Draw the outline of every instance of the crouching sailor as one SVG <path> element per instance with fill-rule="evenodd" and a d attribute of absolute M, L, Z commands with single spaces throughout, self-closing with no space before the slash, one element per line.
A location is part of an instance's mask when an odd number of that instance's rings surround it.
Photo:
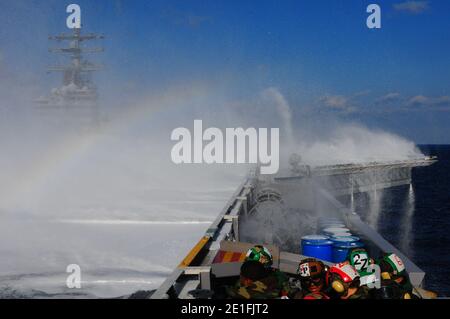
<path fill-rule="evenodd" d="M 330 293 L 340 299 L 369 299 L 369 288 L 366 286 L 360 286 L 360 277 L 358 273 L 354 267 L 348 262 L 344 262 L 330 267 L 326 277 L 326 282 L 330 291 Z"/>
<path fill-rule="evenodd" d="M 320 261 L 313 258 L 308 258 L 300 261 L 297 271 L 297 276 L 299 277 L 302 291 L 297 293 L 294 298 L 297 299 L 330 299 L 324 291 L 325 285 L 325 279 L 327 268 L 324 263 Z"/>
<path fill-rule="evenodd" d="M 373 270 L 373 266 L 375 265 L 375 261 L 369 257 L 368 252 L 363 248 L 355 248 L 348 253 L 347 260 L 356 270 L 360 277 L 360 285 L 362 286 L 366 285 L 369 288 L 373 288 L 379 279 L 379 274 Z"/>
<path fill-rule="evenodd" d="M 270 252 L 266 247 L 258 245 L 253 247 L 247 252 L 246 259 L 241 268 L 240 278 L 238 282 L 235 286 L 228 289 L 228 294 L 231 298 L 258 299 L 265 299 L 285 297 L 289 295 L 289 282 L 287 276 L 279 270 L 272 268 L 273 260 L 272 254 Z"/>
<path fill-rule="evenodd" d="M 378 262 L 381 270 L 381 275 L 382 279 L 381 284 L 381 289 L 377 293 L 376 298 L 383 299 L 418 299 L 419 297 L 413 293 L 413 288 L 404 264 L 400 257 L 393 253 L 384 255 Z"/>

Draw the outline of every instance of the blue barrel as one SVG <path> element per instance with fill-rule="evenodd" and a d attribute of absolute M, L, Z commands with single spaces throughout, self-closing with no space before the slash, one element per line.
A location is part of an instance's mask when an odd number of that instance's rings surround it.
<path fill-rule="evenodd" d="M 306 256 L 315 258 L 320 259 L 326 261 L 332 261 L 333 242 L 329 240 L 329 237 L 321 235 L 310 235 L 302 237 L 301 245 L 302 247 L 302 254 Z"/>
<path fill-rule="evenodd" d="M 332 261 L 335 263 L 339 263 L 345 261 L 348 255 L 349 251 L 350 251 L 355 248 L 360 248 L 364 247 L 364 244 L 358 241 L 353 241 L 350 238 L 348 242 L 342 242 L 342 238 L 340 242 L 334 242 L 332 250 Z"/>
<path fill-rule="evenodd" d="M 338 243 L 337 244 L 341 243 L 356 242 L 360 241 L 360 238 L 355 236 L 334 236 L 329 239 L 334 243 Z"/>
<path fill-rule="evenodd" d="M 349 232 L 335 232 L 337 233 L 332 233 L 334 234 L 330 237 L 355 237 Z"/>

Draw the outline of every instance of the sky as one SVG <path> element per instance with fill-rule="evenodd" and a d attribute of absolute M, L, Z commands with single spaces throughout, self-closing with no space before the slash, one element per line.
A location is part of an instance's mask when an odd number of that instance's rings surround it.
<path fill-rule="evenodd" d="M 305 133 L 298 152 L 313 164 L 321 161 L 342 162 L 409 155 L 413 145 L 387 132 L 394 133 L 419 144 L 437 143 L 450 144 L 450 25 L 448 0 L 409 1 L 405 0 L 376 1 L 354 0 L 239 1 L 99 0 L 0 0 L 0 160 L 0 178 L 7 187 L 0 191 L 0 242 L 5 242 L 2 254 L 10 257 L 0 260 L 0 273 L 61 273 L 69 263 L 79 263 L 83 268 L 95 270 L 93 282 L 103 278 L 97 270 L 113 268 L 113 286 L 124 277 L 123 268 L 141 272 L 157 286 L 179 261 L 181 256 L 198 240 L 198 236 L 245 175 L 245 167 L 177 166 L 170 161 L 170 132 L 181 125 L 192 125 L 194 115 L 214 125 L 284 125 L 292 119 L 293 131 Z M 33 100 L 61 84 L 60 74 L 46 74 L 46 66 L 68 62 L 48 52 L 48 48 L 62 45 L 48 40 L 48 36 L 66 32 L 66 7 L 73 1 L 82 7 L 82 31 L 104 34 L 105 40 L 90 46 L 104 46 L 104 53 L 88 55 L 88 60 L 105 65 L 103 69 L 95 74 L 94 81 L 98 85 L 102 110 L 124 110 L 111 115 L 112 120 L 98 131 L 84 134 L 62 129 L 64 122 L 51 125 L 34 114 Z M 378 3 L 382 11 L 382 29 L 371 30 L 366 27 L 367 4 Z M 200 225 L 174 228 L 144 223 L 157 222 L 198 221 Z M 115 223 L 122 220 L 136 222 L 139 228 Z M 38 281 L 32 276 L 29 283 L 34 289 Z M 279 122 L 280 112 L 289 120 Z M 30 234 L 17 239 L 16 233 Z"/>
<path fill-rule="evenodd" d="M 350 0 L 288 1 L 146 1 L 142 0 L 122 1 L 76 1 L 81 6 L 83 30 L 102 33 L 107 37 L 102 43 L 106 52 L 90 58 L 105 65 L 105 69 L 97 75 L 95 79 L 105 100 L 111 101 L 118 100 L 125 95 L 139 95 L 193 82 L 213 83 L 225 95 L 232 97 L 246 97 L 271 87 L 277 88 L 292 106 L 294 120 L 306 117 L 318 122 L 322 118 L 333 117 L 396 133 L 420 144 L 437 143 L 450 145 L 450 2 L 446 0 L 412 1 L 401 0 L 379 1 Z M 65 24 L 68 1 L 0 0 L 0 93 L 6 101 L 18 93 L 13 87 L 30 88 L 31 93 L 45 92 L 60 81 L 56 75 L 46 75 L 45 68 L 54 62 L 47 49 L 51 45 L 47 39 L 48 35 L 67 31 Z M 367 5 L 375 3 L 381 6 L 381 29 L 367 29 Z"/>

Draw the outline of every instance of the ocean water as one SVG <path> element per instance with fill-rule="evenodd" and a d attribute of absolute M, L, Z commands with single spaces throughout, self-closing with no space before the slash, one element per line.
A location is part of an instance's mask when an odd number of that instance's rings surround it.
<path fill-rule="evenodd" d="M 431 166 L 413 169 L 412 178 L 412 188 L 408 186 L 402 186 L 388 189 L 379 194 L 377 199 L 371 198 L 366 194 L 358 196 L 356 200 L 356 209 L 363 219 L 377 229 L 379 233 L 391 243 L 402 251 L 426 273 L 424 284 L 425 288 L 435 291 L 441 296 L 450 297 L 450 145 L 421 145 L 420 149 L 424 154 L 438 156 L 438 162 Z"/>

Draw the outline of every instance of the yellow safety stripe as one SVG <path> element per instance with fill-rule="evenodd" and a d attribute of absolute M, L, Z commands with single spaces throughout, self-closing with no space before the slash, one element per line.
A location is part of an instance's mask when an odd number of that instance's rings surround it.
<path fill-rule="evenodd" d="M 198 254 L 209 241 L 211 237 L 205 236 L 200 239 L 200 240 L 192 249 L 188 254 L 183 260 L 180 264 L 179 267 L 188 267 L 192 262 Z"/>

